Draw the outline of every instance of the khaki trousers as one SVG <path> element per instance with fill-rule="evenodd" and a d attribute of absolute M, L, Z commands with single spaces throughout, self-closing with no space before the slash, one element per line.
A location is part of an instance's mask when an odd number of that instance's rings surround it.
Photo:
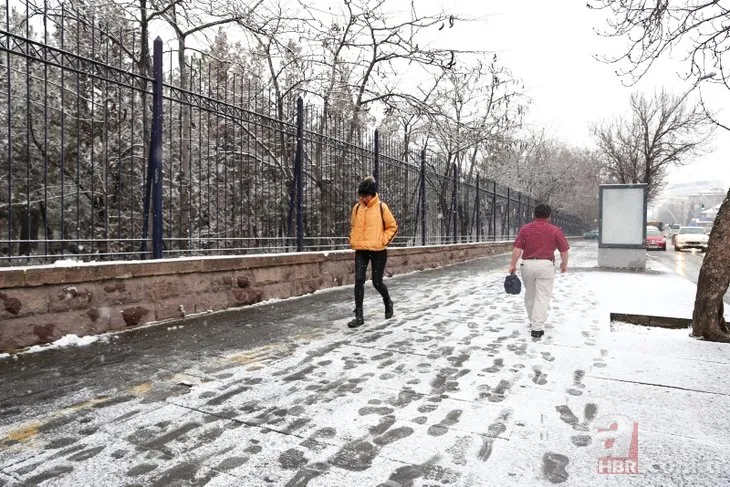
<path fill-rule="evenodd" d="M 524 260 L 521 265 L 521 274 L 525 290 L 525 304 L 529 320 L 532 326 L 532 330 L 538 331 L 542 330 L 547 320 L 547 315 L 552 295 L 555 274 L 554 263 L 548 260 Z"/>

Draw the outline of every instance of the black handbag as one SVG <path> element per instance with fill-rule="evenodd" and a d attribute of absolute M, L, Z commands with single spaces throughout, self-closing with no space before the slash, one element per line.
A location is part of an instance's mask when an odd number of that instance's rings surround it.
<path fill-rule="evenodd" d="M 508 275 L 505 279 L 504 286 L 505 290 L 508 294 L 519 295 L 521 291 L 521 282 L 519 278 L 516 274 L 513 273 Z"/>

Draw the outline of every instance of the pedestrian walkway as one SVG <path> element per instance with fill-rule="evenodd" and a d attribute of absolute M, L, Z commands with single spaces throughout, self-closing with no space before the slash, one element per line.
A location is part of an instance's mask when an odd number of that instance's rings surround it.
<path fill-rule="evenodd" d="M 352 315 L 352 288 L 330 290 L 309 296 L 122 334 L 84 347 L 0 359 L 0 484 L 70 486 L 381 486 L 478 486 L 585 485 L 713 486 L 730 485 L 730 382 L 729 346 L 693 340 L 686 331 L 648 330 L 608 322 L 608 312 L 662 311 L 679 316 L 691 310 L 694 285 L 658 265 L 645 274 L 596 271 L 595 244 L 577 244 L 570 273 L 556 277 L 554 303 L 544 339 L 530 339 L 521 296 L 507 296 L 502 288 L 509 257 L 500 256 L 443 269 L 400 276 L 387 282 L 396 303 L 396 317 L 387 321 L 382 318 L 382 303 L 369 283 L 366 288 L 366 326 L 352 331 L 345 326 Z"/>

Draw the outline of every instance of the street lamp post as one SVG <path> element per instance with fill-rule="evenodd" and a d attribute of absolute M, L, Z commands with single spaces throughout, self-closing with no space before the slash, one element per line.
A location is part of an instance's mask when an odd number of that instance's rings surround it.
<path fill-rule="evenodd" d="M 672 216 L 673 222 L 671 223 L 676 224 L 676 218 L 672 212 L 672 211 L 667 208 L 663 208 Z"/>

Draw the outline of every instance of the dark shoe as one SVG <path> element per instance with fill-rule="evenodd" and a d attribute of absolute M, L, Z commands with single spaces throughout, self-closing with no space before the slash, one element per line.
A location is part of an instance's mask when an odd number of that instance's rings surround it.
<path fill-rule="evenodd" d="M 392 300 L 389 300 L 385 302 L 385 319 L 389 319 L 393 317 L 394 313 L 393 304 Z"/>
<path fill-rule="evenodd" d="M 356 309 L 355 312 L 355 318 L 348 323 L 348 327 L 351 328 L 356 328 L 364 324 L 363 310 L 361 309 Z"/>
<path fill-rule="evenodd" d="M 532 338 L 540 338 L 544 335 L 544 331 L 542 330 L 538 331 L 536 330 L 532 330 L 531 333 Z"/>

